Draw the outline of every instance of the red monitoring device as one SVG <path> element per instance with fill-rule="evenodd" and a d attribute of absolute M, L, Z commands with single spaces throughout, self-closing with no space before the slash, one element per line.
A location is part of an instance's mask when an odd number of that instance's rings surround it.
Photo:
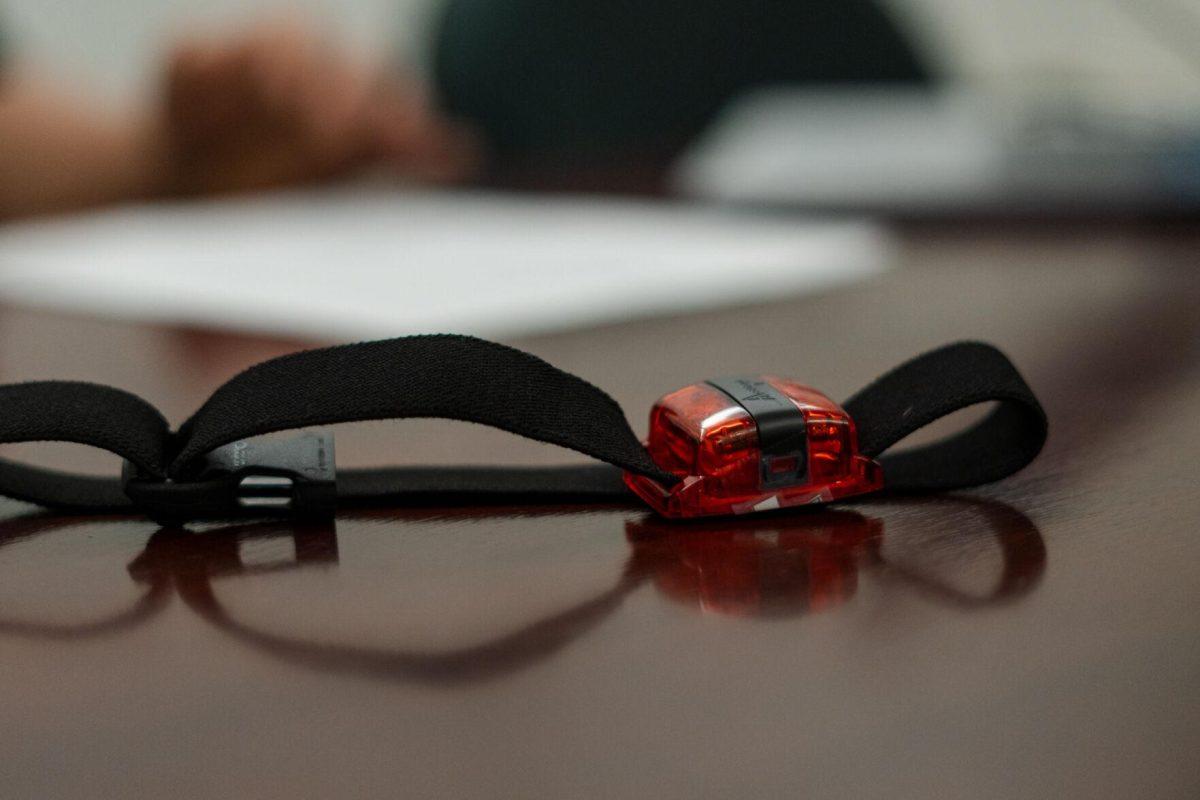
<path fill-rule="evenodd" d="M 678 517 L 741 514 L 811 503 L 822 503 L 883 488 L 882 470 L 877 462 L 858 453 L 855 424 L 841 407 L 815 389 L 773 376 L 721 378 L 689 386 L 661 398 L 652 409 L 647 449 L 656 464 L 682 479 L 670 489 L 651 478 L 626 472 L 625 484 L 663 516 Z"/>

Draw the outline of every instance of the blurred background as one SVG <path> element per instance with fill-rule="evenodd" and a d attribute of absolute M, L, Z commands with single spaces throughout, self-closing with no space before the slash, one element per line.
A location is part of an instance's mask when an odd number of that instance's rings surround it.
<path fill-rule="evenodd" d="M 451 329 L 494 335 L 520 334 L 814 291 L 888 268 L 888 220 L 986 218 L 1195 217 L 1200 193 L 1200 0 L 850 0 L 833 3 L 699 0 L 367 0 L 276 2 L 125 0 L 110 2 L 1 0 L 0 28 L 8 109 L 1 107 L 0 214 L 17 222 L 0 230 L 0 294 L 16 302 L 205 327 L 239 327 L 321 340 Z"/>
<path fill-rule="evenodd" d="M 1112 102 L 1177 108 L 1182 104 L 1200 105 L 1200 57 L 1196 45 L 1200 31 L 1200 4 L 1193 0 L 1060 0 L 1051 4 L 1029 0 L 887 0 L 881 6 L 939 71 L 973 84 L 1039 92 L 1059 86 L 1109 98 Z M 236 28 L 279 13 L 302 13 L 350 47 L 395 56 L 417 66 L 429 65 L 429 40 L 446 0 L 213 0 L 200 4 L 178 0 L 116 0 L 101 4 L 75 0 L 5 0 L 0 4 L 13 50 L 67 79 L 83 79 L 115 99 L 153 89 L 158 65 L 174 39 L 197 26 Z M 648 2 L 637 5 L 647 10 L 656 4 Z"/>

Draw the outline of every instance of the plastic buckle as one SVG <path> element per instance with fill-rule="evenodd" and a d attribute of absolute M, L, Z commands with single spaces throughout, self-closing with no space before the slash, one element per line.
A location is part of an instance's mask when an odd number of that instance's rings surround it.
<path fill-rule="evenodd" d="M 690 517 L 741 514 L 829 501 L 882 489 L 883 477 L 879 463 L 859 453 L 855 423 L 840 406 L 815 389 L 775 376 L 754 376 L 717 379 L 691 385 L 661 398 L 651 410 L 647 450 L 656 464 L 681 479 L 670 489 L 643 474 L 625 473 L 626 485 L 664 517 Z"/>
<path fill-rule="evenodd" d="M 286 512 L 307 517 L 332 515 L 336 506 L 336 475 L 333 435 L 323 431 L 306 431 L 293 437 L 241 440 L 215 449 L 208 454 L 194 476 L 186 480 L 163 480 L 144 475 L 128 462 L 125 466 L 124 488 L 127 495 L 138 507 L 157 519 L 175 520 L 240 515 L 253 512 L 274 513 Z"/>

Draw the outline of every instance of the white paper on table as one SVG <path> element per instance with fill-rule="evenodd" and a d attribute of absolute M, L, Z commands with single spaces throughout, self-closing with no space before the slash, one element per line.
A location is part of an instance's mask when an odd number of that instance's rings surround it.
<path fill-rule="evenodd" d="M 351 339 L 446 331 L 505 336 L 770 299 L 824 289 L 876 274 L 888 264 L 886 237 L 881 228 L 866 222 L 763 217 L 667 203 L 473 192 L 412 192 L 356 188 L 268 195 L 248 200 L 127 207 L 64 219 L 15 225 L 0 229 L 0 300 L 139 320 L 326 339 Z"/>

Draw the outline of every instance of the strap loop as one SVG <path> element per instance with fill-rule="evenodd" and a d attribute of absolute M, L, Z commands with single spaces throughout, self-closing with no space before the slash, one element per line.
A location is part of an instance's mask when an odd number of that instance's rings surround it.
<path fill-rule="evenodd" d="M 85 382 L 47 381 L 0 386 L 0 443 L 48 441 L 71 442 L 105 449 L 134 464 L 145 474 L 160 478 L 165 476 L 169 426 L 160 413 L 147 402 L 125 391 Z M 77 510 L 117 510 L 131 506 L 117 481 L 56 471 L 0 460 L 0 494 L 46 506 L 66 507 Z"/>
<path fill-rule="evenodd" d="M 1047 419 L 1042 407 L 1012 362 L 994 346 L 978 342 L 959 342 L 925 353 L 885 374 L 842 404 L 858 426 L 860 451 L 875 458 L 908 435 L 953 412 L 985 402 L 997 401 L 995 409 L 973 426 L 950 437 L 922 447 L 880 457 L 887 491 L 926 491 L 958 489 L 996 481 L 1024 468 L 1040 452 L 1047 435 Z"/>
<path fill-rule="evenodd" d="M 655 465 L 637 439 L 618 404 L 602 390 L 531 355 L 512 348 L 468 336 L 427 335 L 335 347 L 288 355 L 252 367 L 222 386 L 180 430 L 181 450 L 168 469 L 172 478 L 185 478 L 203 455 L 224 444 L 270 432 L 310 426 L 370 420 L 433 417 L 480 423 L 536 440 L 569 448 L 626 470 L 644 474 L 673 486 L 678 479 Z"/>

